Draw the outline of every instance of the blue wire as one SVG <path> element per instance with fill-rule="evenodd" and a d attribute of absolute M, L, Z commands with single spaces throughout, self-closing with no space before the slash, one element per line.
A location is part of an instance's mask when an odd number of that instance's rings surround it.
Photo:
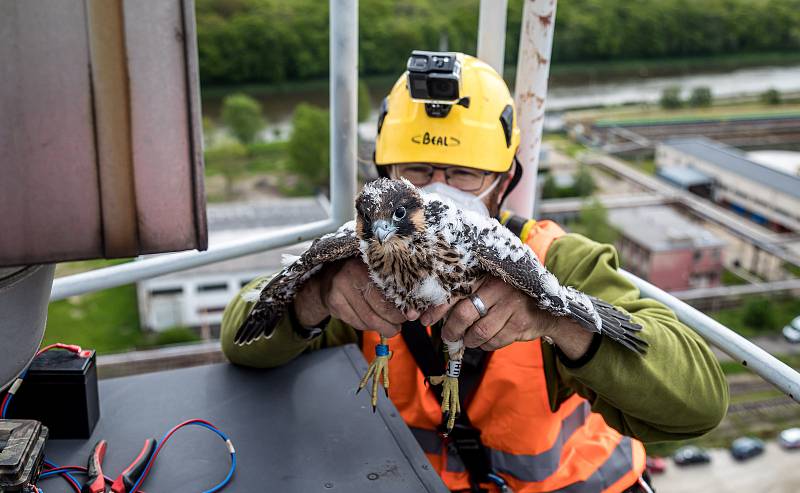
<path fill-rule="evenodd" d="M 231 466 L 227 475 L 222 481 L 210 489 L 202 492 L 203 493 L 214 493 L 224 488 L 231 480 L 237 464 L 235 451 L 231 455 Z M 229 437 L 222 431 L 212 426 L 199 422 L 191 422 L 183 426 L 194 425 L 203 427 L 212 431 L 225 441 L 229 441 Z M 141 475 L 137 481 L 129 491 L 133 493 L 137 491 L 145 475 Z M 144 469 L 146 471 L 155 457 L 155 452 L 149 459 Z M 156 449 L 159 443 L 163 443 L 167 439 L 168 431 L 160 441 L 156 443 Z M 180 428 L 173 430 L 176 431 Z"/>
<path fill-rule="evenodd" d="M 40 478 L 44 477 L 45 478 L 58 474 L 64 474 L 75 482 L 79 487 L 82 483 L 75 478 L 70 472 L 64 471 L 60 472 L 55 472 L 53 473 L 45 472 L 40 475 Z M 59 466 L 53 462 L 46 459 L 45 458 L 44 462 L 53 468 L 57 468 L 61 466 Z"/>
<path fill-rule="evenodd" d="M 6 414 L 9 406 L 15 394 L 8 394 L 8 399 L 3 407 L 0 411 L 0 419 L 6 419 Z M 27 375 L 29 367 L 22 372 L 18 378 L 20 380 L 24 380 Z"/>
<path fill-rule="evenodd" d="M 13 396 L 9 396 L 9 397 L 5 404 L 0 412 L 0 419 L 4 419 L 6 418 L 6 414 L 7 408 L 10 403 Z"/>

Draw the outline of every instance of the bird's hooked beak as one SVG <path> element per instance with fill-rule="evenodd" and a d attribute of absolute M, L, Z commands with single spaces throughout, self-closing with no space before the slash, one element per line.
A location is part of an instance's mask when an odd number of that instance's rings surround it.
<path fill-rule="evenodd" d="M 378 240 L 382 244 L 392 237 L 396 231 L 397 227 L 385 220 L 378 220 L 373 223 L 372 230 L 373 234 Z"/>

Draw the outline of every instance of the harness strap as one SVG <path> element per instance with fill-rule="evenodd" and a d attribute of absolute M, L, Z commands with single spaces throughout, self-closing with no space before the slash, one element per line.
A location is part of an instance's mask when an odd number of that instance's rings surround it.
<path fill-rule="evenodd" d="M 461 459 L 470 476 L 471 492 L 484 492 L 478 485 L 489 481 L 488 476 L 492 471 L 489 453 L 480 438 L 481 431 L 472 426 L 466 411 L 467 406 L 474 394 L 486 368 L 487 353 L 477 348 L 467 348 L 462 359 L 462 368 L 459 380 L 461 408 L 461 413 L 457 416 L 453 430 L 449 433 L 448 449 L 455 452 Z M 443 353 L 436 350 L 432 341 L 424 327 L 417 321 L 403 323 L 401 334 L 417 365 L 425 376 L 429 376 L 443 374 L 445 365 Z M 442 397 L 442 387 L 432 385 L 428 386 L 440 402 Z M 441 424 L 438 431 L 445 432 L 444 428 Z"/>
<path fill-rule="evenodd" d="M 529 234 L 531 228 L 536 224 L 536 220 L 513 214 L 509 212 L 504 212 L 501 216 L 501 223 L 525 243 Z"/>
<path fill-rule="evenodd" d="M 467 348 L 462 359 L 462 368 L 459 380 L 461 408 L 461 413 L 457 416 L 454 427 L 449 436 L 448 449 L 455 452 L 461 459 L 470 476 L 470 490 L 474 493 L 485 491 L 479 485 L 490 481 L 488 475 L 493 472 L 489 451 L 481 441 L 481 431 L 473 426 L 466 412 L 468 404 L 472 399 L 487 366 L 488 354 L 484 351 L 477 348 Z M 442 351 L 437 351 L 425 328 L 417 320 L 403 323 L 401 334 L 404 341 L 417 365 L 425 376 L 439 375 L 444 373 L 445 363 Z M 536 224 L 535 220 L 505 212 L 501 215 L 501 223 L 525 242 L 532 226 Z M 441 403 L 442 397 L 442 386 L 428 386 Z M 445 432 L 444 426 L 440 425 L 438 431 Z"/>

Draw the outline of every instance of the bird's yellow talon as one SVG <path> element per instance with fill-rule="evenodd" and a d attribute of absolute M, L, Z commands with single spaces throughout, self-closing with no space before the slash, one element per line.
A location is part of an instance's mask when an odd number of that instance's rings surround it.
<path fill-rule="evenodd" d="M 429 379 L 432 384 L 436 385 L 443 384 L 441 410 L 443 412 L 446 425 L 446 431 L 445 436 L 451 431 L 454 426 L 456 417 L 460 412 L 459 390 L 458 377 L 445 375 L 434 376 Z"/>
<path fill-rule="evenodd" d="M 371 377 L 372 383 L 370 390 L 370 402 L 374 413 L 377 407 L 378 390 L 382 383 L 385 394 L 388 398 L 389 385 L 388 362 L 392 354 L 388 349 L 386 338 L 381 336 L 380 344 L 376 346 L 376 357 L 370 364 L 367 371 L 361 379 L 356 394 L 366 387 Z"/>

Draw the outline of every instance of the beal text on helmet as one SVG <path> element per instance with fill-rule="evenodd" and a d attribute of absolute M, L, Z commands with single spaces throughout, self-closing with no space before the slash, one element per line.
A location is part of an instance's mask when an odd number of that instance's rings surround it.
<path fill-rule="evenodd" d="M 446 136 L 434 135 L 429 132 L 423 133 L 425 134 L 413 136 L 411 139 L 413 143 L 424 145 L 429 145 L 450 147 L 459 146 L 461 141 L 457 138 L 452 136 Z"/>

